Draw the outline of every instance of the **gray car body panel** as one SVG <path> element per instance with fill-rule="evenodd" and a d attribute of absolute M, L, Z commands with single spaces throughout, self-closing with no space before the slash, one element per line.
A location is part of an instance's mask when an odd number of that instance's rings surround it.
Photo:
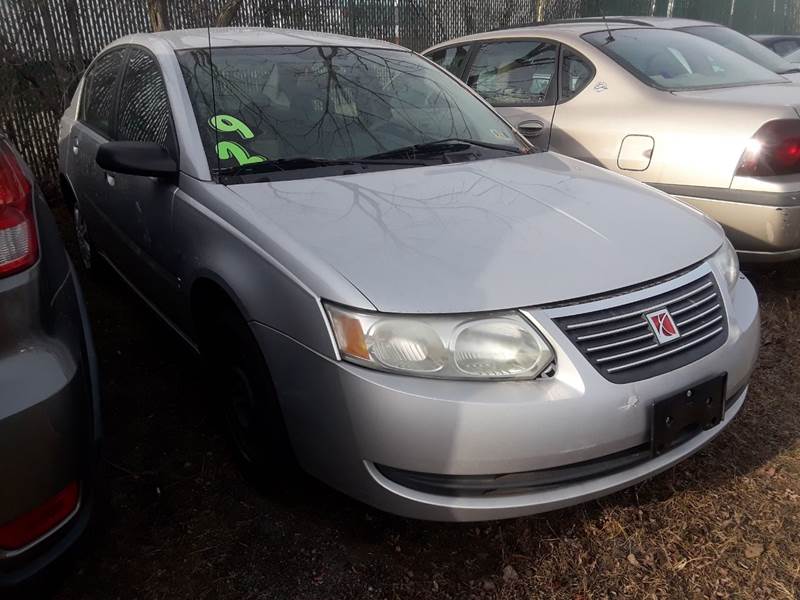
<path fill-rule="evenodd" d="M 504 518 L 552 510 L 582 502 L 645 479 L 694 453 L 727 426 L 744 403 L 742 388 L 749 379 L 759 347 L 759 311 L 753 287 L 743 278 L 732 295 L 726 294 L 732 335 L 724 347 L 699 361 L 663 376 L 625 385 L 611 384 L 594 371 L 551 321 L 552 311 L 536 309 L 526 311 L 556 350 L 559 369 L 555 377 L 546 380 L 495 383 L 424 380 L 373 371 L 321 356 L 269 327 L 258 325 L 254 329 L 272 369 L 298 461 L 311 473 L 336 488 L 383 509 L 414 518 L 463 521 Z M 727 391 L 731 407 L 723 424 L 647 463 L 594 480 L 502 497 L 454 498 L 427 494 L 398 485 L 382 476 L 373 465 L 382 464 L 418 472 L 463 475 L 520 472 L 589 460 L 647 442 L 652 403 L 723 371 L 728 373 Z M 343 437 L 342 430 L 354 433 Z"/>
<path fill-rule="evenodd" d="M 277 226 L 297 244 L 313 252 L 360 290 L 380 312 L 413 313 L 457 313 L 491 311 L 535 304 L 547 304 L 611 291 L 668 275 L 715 251 L 718 226 L 670 198 L 609 172 L 550 152 L 532 155 L 416 168 L 412 177 L 404 170 L 283 182 L 239 185 L 229 188 L 245 200 L 240 210 L 266 230 Z M 623 216 L 639 212 L 644 197 L 648 198 L 647 214 L 659 227 L 646 227 Z M 678 229 L 684 241 L 666 258 L 661 249 L 671 244 Z M 558 252 L 547 252 L 547 258 L 531 255 L 532 242 L 541 250 L 559 248 Z"/>
<path fill-rule="evenodd" d="M 99 393 L 96 362 L 87 315 L 78 282 L 54 220 L 39 190 L 35 188 L 35 208 L 40 254 L 38 262 L 27 270 L 0 280 L 0 479 L 13 483 L 0 490 L 0 523 L 6 523 L 40 505 L 75 479 L 81 483 L 81 497 L 78 509 L 64 523 L 23 549 L 11 552 L 0 550 L 0 587 L 16 584 L 36 574 L 66 551 L 75 541 L 87 524 L 91 505 L 94 463 L 101 434 Z M 28 177 L 33 181 L 32 174 L 24 167 Z"/>
<path fill-rule="evenodd" d="M 800 90 L 793 74 L 783 83 L 720 89 L 670 92 L 648 86 L 582 37 L 586 33 L 603 30 L 603 24 L 575 22 L 488 32 L 450 40 L 426 50 L 426 55 L 440 48 L 482 42 L 533 39 L 548 40 L 576 50 L 595 66 L 595 76 L 578 95 L 556 105 L 549 145 L 551 150 L 600 166 L 654 186 L 677 186 L 711 190 L 710 196 L 680 195 L 681 199 L 703 211 L 722 224 L 734 245 L 748 258 L 772 260 L 800 256 L 800 249 L 793 231 L 800 228 L 797 196 L 800 192 L 800 176 L 762 178 L 736 177 L 735 172 L 748 141 L 765 122 L 778 119 L 797 119 L 800 106 Z M 648 136 L 654 140 L 649 164 L 641 171 L 620 167 L 624 140 L 629 136 Z M 515 126 L 536 115 L 535 108 L 497 108 Z M 791 219 L 771 201 L 764 202 L 760 191 L 790 199 Z M 739 203 L 760 206 L 757 212 L 740 210 Z M 617 29 L 642 27 L 614 21 L 611 26 Z M 720 203 L 721 191 L 736 193 Z M 675 28 L 701 22 L 675 22 Z"/>
<path fill-rule="evenodd" d="M 592 369 L 540 308 L 544 304 L 612 292 L 604 303 L 620 302 L 629 289 L 678 272 L 711 269 L 704 260 L 722 244 L 722 231 L 709 218 L 661 193 L 607 171 L 552 153 L 329 177 L 225 186 L 205 179 L 201 145 L 180 146 L 182 172 L 158 206 L 128 192 L 116 175 L 112 187 L 96 167 L 70 148 L 74 138 L 86 134 L 76 118 L 77 98 L 61 122 L 62 172 L 71 182 L 82 177 L 93 189 L 74 188 L 90 226 L 105 227 L 107 236 L 129 236 L 98 245 L 102 251 L 126 246 L 137 266 L 118 269 L 161 315 L 192 342 L 202 325 L 191 314 L 192 292 L 202 281 L 213 281 L 229 295 L 249 324 L 269 365 L 294 449 L 305 469 L 335 487 L 383 509 L 420 518 L 459 520 L 507 517 L 580 501 L 586 495 L 573 488 L 549 503 L 527 494 L 454 507 L 446 497 L 427 498 L 382 482 L 370 465 L 382 460 L 395 467 L 456 473 L 529 468 L 597 455 L 640 441 L 653 400 L 722 372 L 730 373 L 729 386 L 747 381 L 758 346 L 758 307 L 751 285 L 743 278 L 727 298 L 730 337 L 722 348 L 678 371 L 626 386 L 612 385 Z M 324 300 L 363 310 L 410 313 L 473 313 L 523 307 L 558 353 L 558 374 L 550 381 L 466 382 L 405 377 L 357 367 L 340 359 L 323 306 Z M 651 474 L 702 446 L 720 427 L 665 460 L 611 480 L 594 481 L 594 496 Z M 143 230 L 133 237 L 120 221 L 129 207 L 103 214 L 90 200 L 102 187 L 113 201 L 104 205 L 135 204 Z M 605 413 L 610 419 L 592 433 L 586 425 L 573 430 L 574 436 L 545 434 L 548 423 L 563 434 L 586 414 L 586 404 L 597 395 L 596 416 Z M 127 39 L 154 48 L 186 39 L 180 32 Z M 246 31 L 242 44 L 285 42 L 285 32 Z M 181 103 L 186 91 L 167 85 L 173 112 L 192 110 Z M 630 413 L 614 412 L 638 389 L 642 406 Z M 196 125 L 189 120 L 179 139 L 196 139 Z M 172 56 L 160 56 L 162 70 L 178 69 Z M 202 48 L 203 40 L 194 35 L 189 40 Z M 530 427 L 544 432 L 538 442 Z M 334 43 L 319 35 L 318 43 Z"/>

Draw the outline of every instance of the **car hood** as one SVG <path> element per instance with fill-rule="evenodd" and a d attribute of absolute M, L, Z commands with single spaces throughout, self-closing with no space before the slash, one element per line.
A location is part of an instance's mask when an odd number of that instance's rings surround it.
<path fill-rule="evenodd" d="M 581 298 L 639 284 L 678 271 L 707 257 L 719 247 L 723 235 L 718 225 L 698 212 L 645 185 L 553 152 L 505 158 L 311 179 L 235 185 L 230 188 L 242 199 L 248 225 L 266 233 L 277 228 L 295 244 L 298 252 L 326 262 L 351 283 L 380 311 L 404 313 L 448 313 L 485 311 L 537 305 Z"/>

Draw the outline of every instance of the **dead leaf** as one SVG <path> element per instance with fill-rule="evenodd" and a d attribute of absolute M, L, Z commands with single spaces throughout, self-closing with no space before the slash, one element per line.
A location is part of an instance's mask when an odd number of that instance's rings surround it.
<path fill-rule="evenodd" d="M 633 553 L 629 553 L 627 557 L 627 561 L 632 565 L 636 567 L 640 567 L 640 563 L 636 557 Z"/>
<path fill-rule="evenodd" d="M 745 549 L 744 553 L 746 558 L 751 559 L 757 558 L 762 555 L 765 549 L 764 545 L 760 543 L 756 543 L 754 544 L 748 544 Z"/>

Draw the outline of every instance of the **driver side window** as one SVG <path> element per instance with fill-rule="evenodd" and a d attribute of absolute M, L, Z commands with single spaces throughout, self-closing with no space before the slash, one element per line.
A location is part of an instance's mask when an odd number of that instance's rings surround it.
<path fill-rule="evenodd" d="M 174 145 L 170 109 L 167 92 L 159 67 L 152 55 L 142 49 L 132 48 L 129 54 L 122 85 L 117 120 L 117 140 L 122 141 L 153 142 L 172 150 Z"/>
<path fill-rule="evenodd" d="M 555 44 L 533 40 L 486 43 L 481 45 L 473 62 L 466 83 L 494 106 L 501 107 L 550 105 L 554 103 L 555 71 L 557 48 Z"/>
<path fill-rule="evenodd" d="M 113 122 L 113 110 L 116 94 L 118 78 L 122 69 L 124 52 L 123 48 L 110 51 L 97 59 L 88 72 L 85 77 L 82 95 L 82 104 L 80 120 L 107 137 L 111 137 Z"/>

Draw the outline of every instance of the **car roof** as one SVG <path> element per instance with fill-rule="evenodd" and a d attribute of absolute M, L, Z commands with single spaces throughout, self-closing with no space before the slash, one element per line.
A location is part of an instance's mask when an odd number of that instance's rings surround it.
<path fill-rule="evenodd" d="M 166 44 L 177 50 L 204 48 L 209 47 L 209 37 L 213 48 L 245 46 L 337 46 L 371 48 L 397 49 L 408 50 L 395 44 L 376 40 L 327 33 L 287 29 L 252 27 L 253 28 L 231 27 L 223 28 L 171 30 L 162 32 L 133 34 L 116 40 L 112 45 L 129 44 L 139 44 L 147 46 Z"/>
<path fill-rule="evenodd" d="M 494 39 L 502 37 L 533 37 L 544 32 L 566 37 L 579 37 L 587 33 L 605 30 L 606 24 L 613 30 L 647 27 L 666 29 L 675 29 L 694 26 L 714 26 L 725 27 L 716 23 L 690 19 L 661 17 L 637 16 L 611 16 L 604 19 L 600 17 L 592 17 L 558 20 L 550 22 L 535 23 L 514 27 L 499 29 L 487 32 L 469 35 L 446 41 L 431 47 L 426 52 L 443 47 L 487 39 Z"/>
<path fill-rule="evenodd" d="M 800 34 L 754 34 L 749 36 L 759 41 L 764 41 L 781 40 L 786 39 L 791 40 L 800 39 Z"/>
<path fill-rule="evenodd" d="M 683 19 L 679 17 L 607 17 L 607 21 L 612 24 L 615 19 L 620 19 L 631 22 L 635 21 L 639 25 L 649 25 L 652 27 L 658 27 L 662 29 L 679 29 L 682 27 L 696 27 L 700 25 L 712 25 L 718 27 L 725 27 L 717 23 L 712 23 L 708 21 L 699 21 L 696 19 Z M 599 19 L 602 23 L 602 18 Z"/>
<path fill-rule="evenodd" d="M 691 19 L 672 17 L 646 16 L 607 16 L 604 21 L 603 17 L 591 17 L 565 20 L 558 23 L 585 23 L 590 22 L 594 24 L 607 22 L 612 28 L 616 28 L 620 24 L 644 26 L 649 26 L 666 29 L 674 29 L 695 26 L 723 26 L 717 23 Z"/>
<path fill-rule="evenodd" d="M 605 25 L 592 21 L 571 21 L 569 22 L 557 22 L 526 25 L 510 28 L 506 28 L 459 37 L 435 45 L 423 52 L 429 52 L 439 48 L 484 40 L 492 40 L 500 38 L 533 37 L 544 34 L 550 36 L 557 41 L 578 38 L 584 34 L 599 31 L 605 31 Z M 610 24 L 614 30 L 642 27 L 633 24 L 621 23 Z"/>

